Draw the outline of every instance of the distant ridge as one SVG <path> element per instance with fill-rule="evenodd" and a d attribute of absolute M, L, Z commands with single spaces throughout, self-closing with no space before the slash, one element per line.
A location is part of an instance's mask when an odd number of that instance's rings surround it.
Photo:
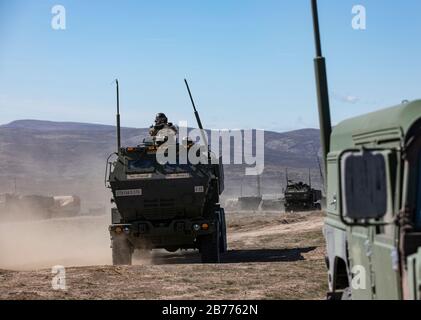
<path fill-rule="evenodd" d="M 112 129 L 115 130 L 115 125 L 97 124 L 94 123 L 76 122 L 42 120 L 26 119 L 16 120 L 6 124 L 0 125 L 0 128 L 19 128 L 23 129 L 44 130 L 46 131 L 55 130 L 108 130 Z M 308 134 L 313 135 L 311 134 L 317 133 L 318 135 L 319 129 L 307 128 L 305 129 L 299 129 L 286 132 L 279 132 L 271 130 L 264 131 L 267 134 L 278 134 L 283 135 L 283 134 L 299 136 L 305 136 Z M 122 127 L 123 130 L 145 130 L 148 128 Z"/>
<path fill-rule="evenodd" d="M 78 130 L 82 129 L 87 130 L 87 129 L 98 130 L 109 129 L 115 127 L 111 125 L 97 124 L 88 123 L 70 122 L 58 122 L 42 120 L 37 120 L 25 119 L 23 120 L 17 120 L 0 126 L 0 128 L 18 128 L 38 130 L 47 130 L 45 131 L 54 130 Z"/>
<path fill-rule="evenodd" d="M 13 182 L 16 178 L 21 191 L 26 193 L 35 191 L 44 194 L 79 194 L 83 198 L 92 199 L 101 194 L 108 198 L 108 190 L 104 188 L 105 163 L 108 155 L 116 151 L 116 131 L 114 126 L 110 125 L 70 122 L 59 122 L 27 119 L 15 121 L 0 126 L 0 193 L 12 191 Z M 320 179 L 320 173 L 317 158 L 320 148 L 319 130 L 313 129 L 304 129 L 281 133 L 270 131 L 265 131 L 265 171 L 262 177 L 262 187 L 275 186 L 276 192 L 281 192 L 282 185 L 285 181 L 284 175 L 285 168 L 289 168 L 291 178 L 307 181 L 308 177 L 308 168 L 312 169 L 312 180 L 316 185 Z M 252 193 L 256 179 L 244 176 L 244 167 L 236 165 L 225 165 L 226 194 L 231 192 L 239 192 L 241 185 L 244 185 L 244 194 Z M 148 128 L 122 128 L 122 146 L 131 146 L 140 144 L 148 134 Z M 267 192 L 275 193 L 271 189 Z"/>

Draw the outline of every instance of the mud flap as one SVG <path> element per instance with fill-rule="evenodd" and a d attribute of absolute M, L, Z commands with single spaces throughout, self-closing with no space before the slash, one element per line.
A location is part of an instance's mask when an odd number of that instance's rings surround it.
<path fill-rule="evenodd" d="M 220 263 L 220 226 L 218 222 L 216 225 L 216 231 L 211 234 L 200 237 L 200 247 L 201 257 L 202 263 Z"/>
<path fill-rule="evenodd" d="M 227 251 L 227 231 L 225 213 L 224 208 L 220 208 L 219 210 L 219 214 L 220 232 L 220 242 L 219 247 L 220 245 L 220 253 L 226 253 Z"/>
<path fill-rule="evenodd" d="M 133 251 L 125 235 L 113 235 L 112 238 L 112 257 L 113 265 L 131 265 L 132 263 L 132 255 Z"/>

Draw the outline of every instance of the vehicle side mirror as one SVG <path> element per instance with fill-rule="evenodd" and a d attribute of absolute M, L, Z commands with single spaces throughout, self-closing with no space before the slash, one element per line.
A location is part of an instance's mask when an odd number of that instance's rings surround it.
<path fill-rule="evenodd" d="M 370 220 L 376 220 L 384 218 L 393 208 L 392 197 L 392 185 L 390 175 L 390 161 L 391 151 L 386 151 L 368 150 L 364 149 L 361 151 L 353 151 L 345 152 L 340 159 L 341 169 L 340 168 L 341 182 L 341 200 L 342 204 L 340 212 L 342 220 L 348 225 L 371 224 L 376 224 L 376 222 L 370 223 Z"/>

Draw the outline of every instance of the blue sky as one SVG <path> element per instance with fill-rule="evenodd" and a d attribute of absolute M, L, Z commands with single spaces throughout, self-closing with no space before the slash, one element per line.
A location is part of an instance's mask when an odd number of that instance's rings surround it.
<path fill-rule="evenodd" d="M 111 82 L 118 76 L 121 86 L 122 123 L 126 126 L 143 127 L 150 125 L 156 112 L 165 112 L 172 121 L 186 120 L 192 125 L 196 125 L 182 79 L 188 78 L 205 126 L 212 128 L 257 128 L 282 131 L 318 126 L 313 66 L 314 48 L 309 0 L 135 0 L 131 1 L 33 0 L 0 0 L 0 124 L 19 119 L 36 119 L 114 124 L 114 88 Z M 333 122 L 398 103 L 405 99 L 421 98 L 421 41 L 420 0 L 365 0 L 319 0 L 324 55 L 327 57 Z M 351 9 L 358 3 L 367 8 L 367 31 L 356 31 L 351 28 Z M 51 7 L 61 3 L 66 9 L 67 30 L 59 31 L 51 29 Z"/>

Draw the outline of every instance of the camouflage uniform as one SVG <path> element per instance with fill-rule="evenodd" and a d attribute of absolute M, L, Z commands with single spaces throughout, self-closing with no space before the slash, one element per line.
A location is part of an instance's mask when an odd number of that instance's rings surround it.
<path fill-rule="evenodd" d="M 177 128 L 171 123 L 169 123 L 167 117 L 162 113 L 158 113 L 155 120 L 155 125 L 154 125 L 149 128 L 149 135 L 153 137 L 157 135 L 160 130 L 165 129 L 170 129 L 174 131 L 176 133 L 178 132 Z"/>

